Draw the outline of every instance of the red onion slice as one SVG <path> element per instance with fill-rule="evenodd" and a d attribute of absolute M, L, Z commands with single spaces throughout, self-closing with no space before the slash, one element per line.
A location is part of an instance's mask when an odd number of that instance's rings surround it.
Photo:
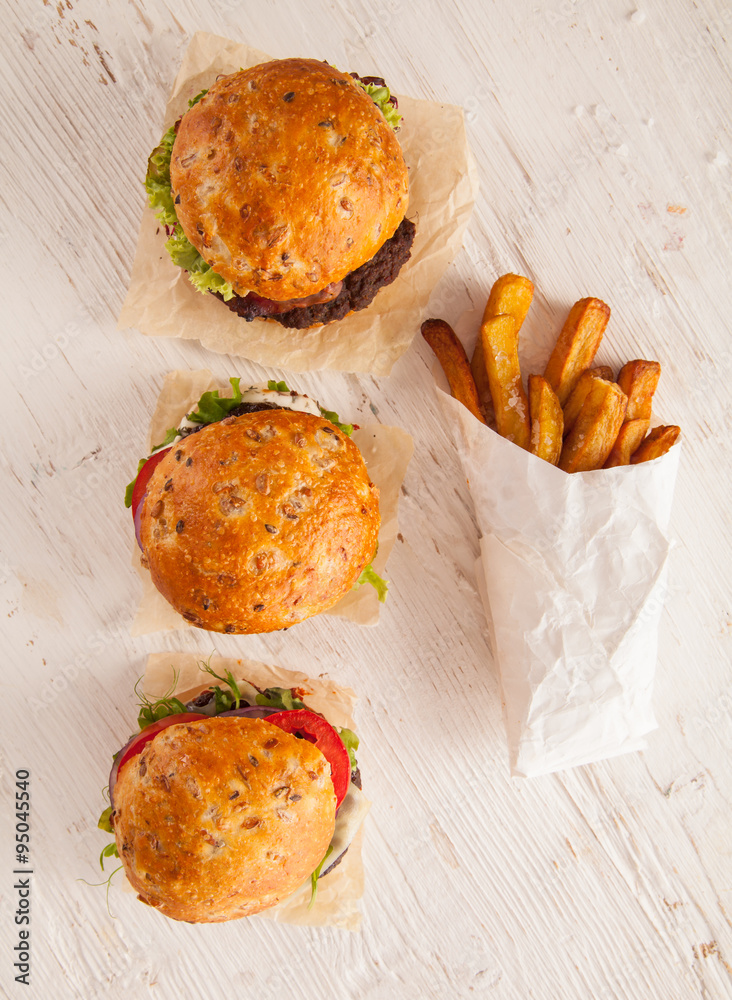
<path fill-rule="evenodd" d="M 143 495 L 143 496 L 140 502 L 135 509 L 133 517 L 136 540 L 140 550 L 144 552 L 141 540 L 141 513 L 144 501 L 147 495 L 147 490 Z"/>
<path fill-rule="evenodd" d="M 266 706 L 251 706 L 227 711 L 220 713 L 215 717 L 237 716 L 253 718 L 265 718 L 270 715 L 277 713 L 278 709 L 274 709 Z"/>
<path fill-rule="evenodd" d="M 138 740 L 140 734 L 138 733 L 129 740 L 120 750 L 115 756 L 114 762 L 109 775 L 109 799 L 110 803 L 114 808 L 113 793 L 116 782 L 120 764 L 127 750 L 134 742 Z"/>

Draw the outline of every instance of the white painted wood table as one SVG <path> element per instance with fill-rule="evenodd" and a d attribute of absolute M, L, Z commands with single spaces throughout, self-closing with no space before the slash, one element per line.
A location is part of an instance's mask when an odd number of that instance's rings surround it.
<path fill-rule="evenodd" d="M 730 340 L 730 5 L 716 0 L 586 0 L 302 2 L 5 0 L 2 19 L 3 182 L 0 200 L 3 323 L 2 684 L 2 838 L 0 990 L 3 996 L 76 997 L 427 998 L 679 1000 L 732 997 L 732 837 L 730 833 L 732 702 L 729 514 Z M 672 521 L 676 546 L 661 629 L 655 703 L 659 725 L 645 751 L 544 778 L 510 778 L 497 681 L 475 575 L 478 539 L 471 498 L 433 394 L 432 356 L 419 336 L 388 378 L 317 372 L 298 378 L 300 386 L 356 420 L 371 417 L 409 429 L 417 444 L 401 499 L 401 532 L 387 570 L 393 588 L 378 628 L 361 629 L 328 617 L 261 638 L 212 637 L 195 631 L 132 639 L 128 631 L 139 588 L 130 564 L 130 524 L 119 497 L 138 458 L 152 403 L 166 371 L 187 366 L 260 378 L 278 374 L 177 341 L 154 340 L 114 327 L 127 284 L 143 201 L 141 178 L 183 50 L 197 28 L 242 40 L 275 56 L 310 55 L 362 73 L 383 75 L 396 92 L 464 105 L 482 188 L 463 248 L 424 312 L 456 322 L 466 310 L 481 308 L 495 276 L 511 269 L 531 276 L 538 290 L 525 338 L 558 326 L 574 299 L 596 294 L 614 307 L 605 361 L 656 356 L 664 366 L 656 412 L 683 429 L 684 447 Z M 102 839 L 95 826 L 110 756 L 128 736 L 135 710 L 132 687 L 150 650 L 210 651 L 216 649 L 331 677 L 357 689 L 362 771 L 373 806 L 366 825 L 362 931 L 305 930 L 255 919 L 217 927 L 169 922 L 121 892 L 90 888 Z M 31 986 L 15 983 L 14 781 L 22 767 L 31 772 Z"/>

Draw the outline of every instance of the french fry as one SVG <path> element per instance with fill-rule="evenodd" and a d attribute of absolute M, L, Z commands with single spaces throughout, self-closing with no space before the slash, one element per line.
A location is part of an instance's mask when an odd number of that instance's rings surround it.
<path fill-rule="evenodd" d="M 595 377 L 569 436 L 565 439 L 558 466 L 567 472 L 583 472 L 601 468 L 610 452 L 622 425 L 627 405 L 627 397 L 616 384 Z"/>
<path fill-rule="evenodd" d="M 421 333 L 434 352 L 447 378 L 452 395 L 462 403 L 482 423 L 486 422 L 481 412 L 478 396 L 465 350 L 452 329 L 445 321 L 438 319 L 429 319 L 422 324 Z"/>
<path fill-rule="evenodd" d="M 626 413 L 626 422 L 639 417 L 650 421 L 652 412 L 652 399 L 660 378 L 661 370 L 661 365 L 657 361 L 636 360 L 625 363 L 618 376 L 618 384 L 628 397 L 628 405 Z"/>
<path fill-rule="evenodd" d="M 496 425 L 495 418 L 495 412 L 491 395 L 483 354 L 482 341 L 479 333 L 476 347 L 470 364 L 471 372 L 475 385 L 481 411 L 487 424 L 495 429 Z"/>
<path fill-rule="evenodd" d="M 528 401 L 522 382 L 518 357 L 518 336 L 514 319 L 511 315 L 500 315 L 483 320 L 480 335 L 482 341 L 484 362 L 495 413 L 496 427 L 500 435 L 526 449 L 530 446 L 530 429 Z"/>
<path fill-rule="evenodd" d="M 498 278 L 492 288 L 484 311 L 483 322 L 499 315 L 511 315 L 515 322 L 517 335 L 527 314 L 533 297 L 534 287 L 531 281 L 523 276 L 509 273 Z M 490 424 L 494 422 L 494 410 L 483 352 L 482 339 L 479 335 L 471 361 L 471 369 L 486 420 Z"/>
<path fill-rule="evenodd" d="M 655 459 L 667 453 L 675 443 L 680 434 L 680 427 L 673 425 L 655 427 L 643 441 L 639 447 L 631 456 L 631 464 L 637 464 Z"/>
<path fill-rule="evenodd" d="M 563 413 L 557 397 L 550 385 L 542 376 L 532 374 L 529 378 L 529 402 L 531 433 L 530 446 L 531 453 L 554 465 L 558 463 L 562 447 L 563 425 Z"/>
<path fill-rule="evenodd" d="M 533 298 L 534 290 L 533 283 L 526 277 L 512 273 L 508 273 L 498 278 L 492 288 L 484 312 L 483 320 L 499 315 L 511 315 L 515 321 L 517 334 L 526 317 Z"/>
<path fill-rule="evenodd" d="M 531 375 L 528 398 L 522 383 L 518 357 L 518 335 L 533 299 L 534 286 L 528 278 L 510 273 L 496 279 L 485 307 L 479 337 L 469 366 L 461 344 L 444 320 L 427 320 L 421 332 L 436 354 L 450 383 L 451 392 L 481 421 L 495 428 L 502 436 L 567 472 L 595 470 L 648 461 L 667 453 L 681 432 L 677 426 L 659 427 L 649 433 L 653 397 L 662 371 L 658 362 L 639 359 L 624 364 L 615 382 L 612 367 L 593 363 L 610 317 L 610 307 L 600 299 L 588 297 L 573 304 L 542 375 Z"/>
<path fill-rule="evenodd" d="M 576 302 L 572 308 L 561 332 L 545 369 L 544 376 L 555 391 L 562 405 L 564 405 L 581 375 L 592 363 L 599 346 L 610 316 L 610 307 L 597 298 L 585 298 Z"/>
<path fill-rule="evenodd" d="M 605 469 L 630 464 L 631 457 L 644 439 L 649 427 L 649 421 L 643 418 L 635 418 L 630 420 L 626 419 L 619 431 L 610 453 L 603 466 Z"/>
<path fill-rule="evenodd" d="M 595 379 L 601 377 L 595 373 L 595 368 L 583 372 L 565 403 L 563 407 L 564 419 L 564 436 L 566 437 L 572 429 Z"/>

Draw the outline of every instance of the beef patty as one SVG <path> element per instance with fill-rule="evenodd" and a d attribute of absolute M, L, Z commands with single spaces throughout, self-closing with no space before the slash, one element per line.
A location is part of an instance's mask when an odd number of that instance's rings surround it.
<path fill-rule="evenodd" d="M 263 316 L 276 321 L 285 327 L 301 329 L 324 324 L 341 319 L 351 312 L 361 310 L 369 305 L 379 290 L 393 281 L 410 256 L 416 229 L 415 224 L 404 218 L 391 239 L 386 241 L 372 258 L 344 278 L 340 293 L 330 301 L 291 309 L 285 312 L 270 315 L 264 302 L 253 296 L 235 296 L 224 304 L 248 322 Z M 214 293 L 223 301 L 220 293 Z"/>

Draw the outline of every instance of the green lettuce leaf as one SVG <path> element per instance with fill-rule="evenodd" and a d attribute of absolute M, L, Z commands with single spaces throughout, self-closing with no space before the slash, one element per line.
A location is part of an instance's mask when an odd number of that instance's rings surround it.
<path fill-rule="evenodd" d="M 212 291 L 220 293 L 225 301 L 229 301 L 235 294 L 231 285 L 207 263 L 190 242 L 180 226 L 176 225 L 175 229 L 166 242 L 165 246 L 173 263 L 187 271 L 189 279 L 199 292 L 205 293 Z"/>
<path fill-rule="evenodd" d="M 264 693 L 256 695 L 256 703 L 261 706 L 271 707 L 280 710 L 294 710 L 306 708 L 305 704 L 299 699 L 293 696 L 292 690 L 276 687 L 265 689 Z"/>
<path fill-rule="evenodd" d="M 170 165 L 172 150 L 176 136 L 176 129 L 174 124 L 164 133 L 159 144 L 153 151 L 148 160 L 148 168 L 145 181 L 145 186 L 150 204 L 154 211 L 158 220 L 164 224 L 171 227 L 177 225 L 178 221 L 171 190 Z M 207 92 L 206 88 L 187 103 L 191 109 Z"/>
<path fill-rule="evenodd" d="M 105 831 L 105 832 L 114 833 L 114 829 L 111 823 L 111 815 L 113 811 L 113 807 L 109 805 L 102 813 L 98 821 L 98 828 Z"/>
<path fill-rule="evenodd" d="M 341 739 L 345 746 L 348 752 L 351 765 L 353 770 L 357 769 L 358 764 L 355 752 L 359 746 L 359 737 L 351 730 L 344 727 L 337 730 Z"/>
<path fill-rule="evenodd" d="M 368 95 L 379 108 L 386 119 L 387 122 L 395 132 L 400 128 L 401 122 L 403 117 L 390 101 L 391 96 L 389 87 L 381 86 L 370 83 L 366 84 L 356 79 L 355 81 Z"/>
<path fill-rule="evenodd" d="M 240 377 L 233 377 L 229 379 L 234 394 L 230 397 L 220 397 L 218 390 L 209 391 L 202 395 L 195 410 L 187 414 L 188 419 L 196 423 L 205 424 L 216 422 L 226 417 L 231 410 L 241 402 L 242 396 L 239 386 Z"/>
<path fill-rule="evenodd" d="M 165 245 L 173 263 L 187 271 L 194 286 L 204 294 L 210 291 L 219 292 L 227 302 L 235 295 L 230 284 L 210 266 L 191 244 L 179 224 L 171 189 L 170 162 L 176 134 L 175 126 L 171 126 L 149 158 L 145 184 L 149 202 L 158 220 L 172 231 Z M 189 108 L 194 106 L 208 92 L 206 88 L 189 102 Z"/>
<path fill-rule="evenodd" d="M 201 100 L 208 92 L 208 88 L 204 88 L 203 90 L 191 99 L 189 100 L 188 105 L 190 109 Z"/>
<path fill-rule="evenodd" d="M 196 289 L 203 294 L 210 292 L 218 292 L 226 302 L 234 297 L 235 293 L 231 284 L 219 274 L 199 255 L 195 268 L 188 268 L 188 277 Z"/>
<path fill-rule="evenodd" d="M 159 144 L 153 151 L 148 160 L 148 168 L 145 181 L 145 186 L 149 202 L 155 213 L 157 219 L 162 223 L 170 227 L 176 226 L 178 221 L 171 190 L 170 165 L 173 145 L 176 137 L 176 129 L 174 124 L 164 133 Z M 194 106 L 207 92 L 207 88 L 189 101 L 189 108 Z"/>
<path fill-rule="evenodd" d="M 98 822 L 98 828 L 108 833 L 114 834 L 114 829 L 111 822 L 111 815 L 113 811 L 113 807 L 109 805 L 102 813 Z M 119 858 L 116 841 L 113 842 L 104 847 L 100 855 L 99 861 L 101 869 L 104 870 L 104 859 L 113 856 Z"/>
<path fill-rule="evenodd" d="M 163 448 L 167 447 L 172 444 L 172 443 L 178 435 L 178 429 L 174 427 L 167 430 L 163 441 L 153 447 L 151 454 L 153 454 Z"/>
<path fill-rule="evenodd" d="M 138 464 L 137 473 L 133 480 L 129 483 L 127 485 L 125 492 L 125 497 L 124 504 L 126 508 L 130 508 L 131 506 L 134 488 L 140 471 L 147 461 L 148 459 L 147 458 L 139 460 Z"/>
<path fill-rule="evenodd" d="M 340 423 L 339 416 L 335 411 L 329 411 L 320 406 L 321 415 L 332 423 L 342 431 L 345 435 L 350 437 L 354 430 L 354 425 L 350 424 Z"/>
<path fill-rule="evenodd" d="M 312 908 L 315 902 L 317 893 L 318 879 L 327 859 L 333 851 L 333 846 L 331 844 L 321 862 L 311 875 L 311 897 L 308 906 L 308 910 Z"/>
<path fill-rule="evenodd" d="M 173 263 L 187 271 L 189 271 L 197 266 L 198 261 L 202 259 L 197 251 L 190 242 L 176 220 L 176 226 L 174 231 L 165 243 L 165 247 Z"/>
<path fill-rule="evenodd" d="M 137 473 L 135 477 L 127 486 L 125 492 L 125 507 L 131 507 L 133 493 L 137 479 L 142 468 L 153 454 L 161 449 L 170 446 L 178 434 L 178 428 L 169 428 L 166 433 L 164 440 L 160 443 L 154 446 L 148 458 L 141 459 L 138 464 Z"/>
<path fill-rule="evenodd" d="M 165 225 L 172 226 L 177 224 L 177 216 L 172 198 L 170 175 L 170 162 L 173 144 L 175 140 L 175 128 L 173 125 L 163 136 L 160 143 L 149 157 L 145 186 L 149 202 L 158 220 Z"/>
<path fill-rule="evenodd" d="M 320 406 L 321 415 L 332 423 L 342 431 L 346 436 L 351 436 L 354 429 L 354 425 L 340 422 L 339 415 L 334 411 L 329 411 Z M 278 382 L 270 379 L 267 384 L 268 389 L 272 391 L 285 392 L 291 392 L 284 380 Z"/>
<path fill-rule="evenodd" d="M 365 584 L 370 584 L 375 588 L 379 602 L 383 603 L 386 601 L 388 590 L 388 583 L 375 572 L 371 563 L 366 566 L 353 586 L 353 590 Z"/>

